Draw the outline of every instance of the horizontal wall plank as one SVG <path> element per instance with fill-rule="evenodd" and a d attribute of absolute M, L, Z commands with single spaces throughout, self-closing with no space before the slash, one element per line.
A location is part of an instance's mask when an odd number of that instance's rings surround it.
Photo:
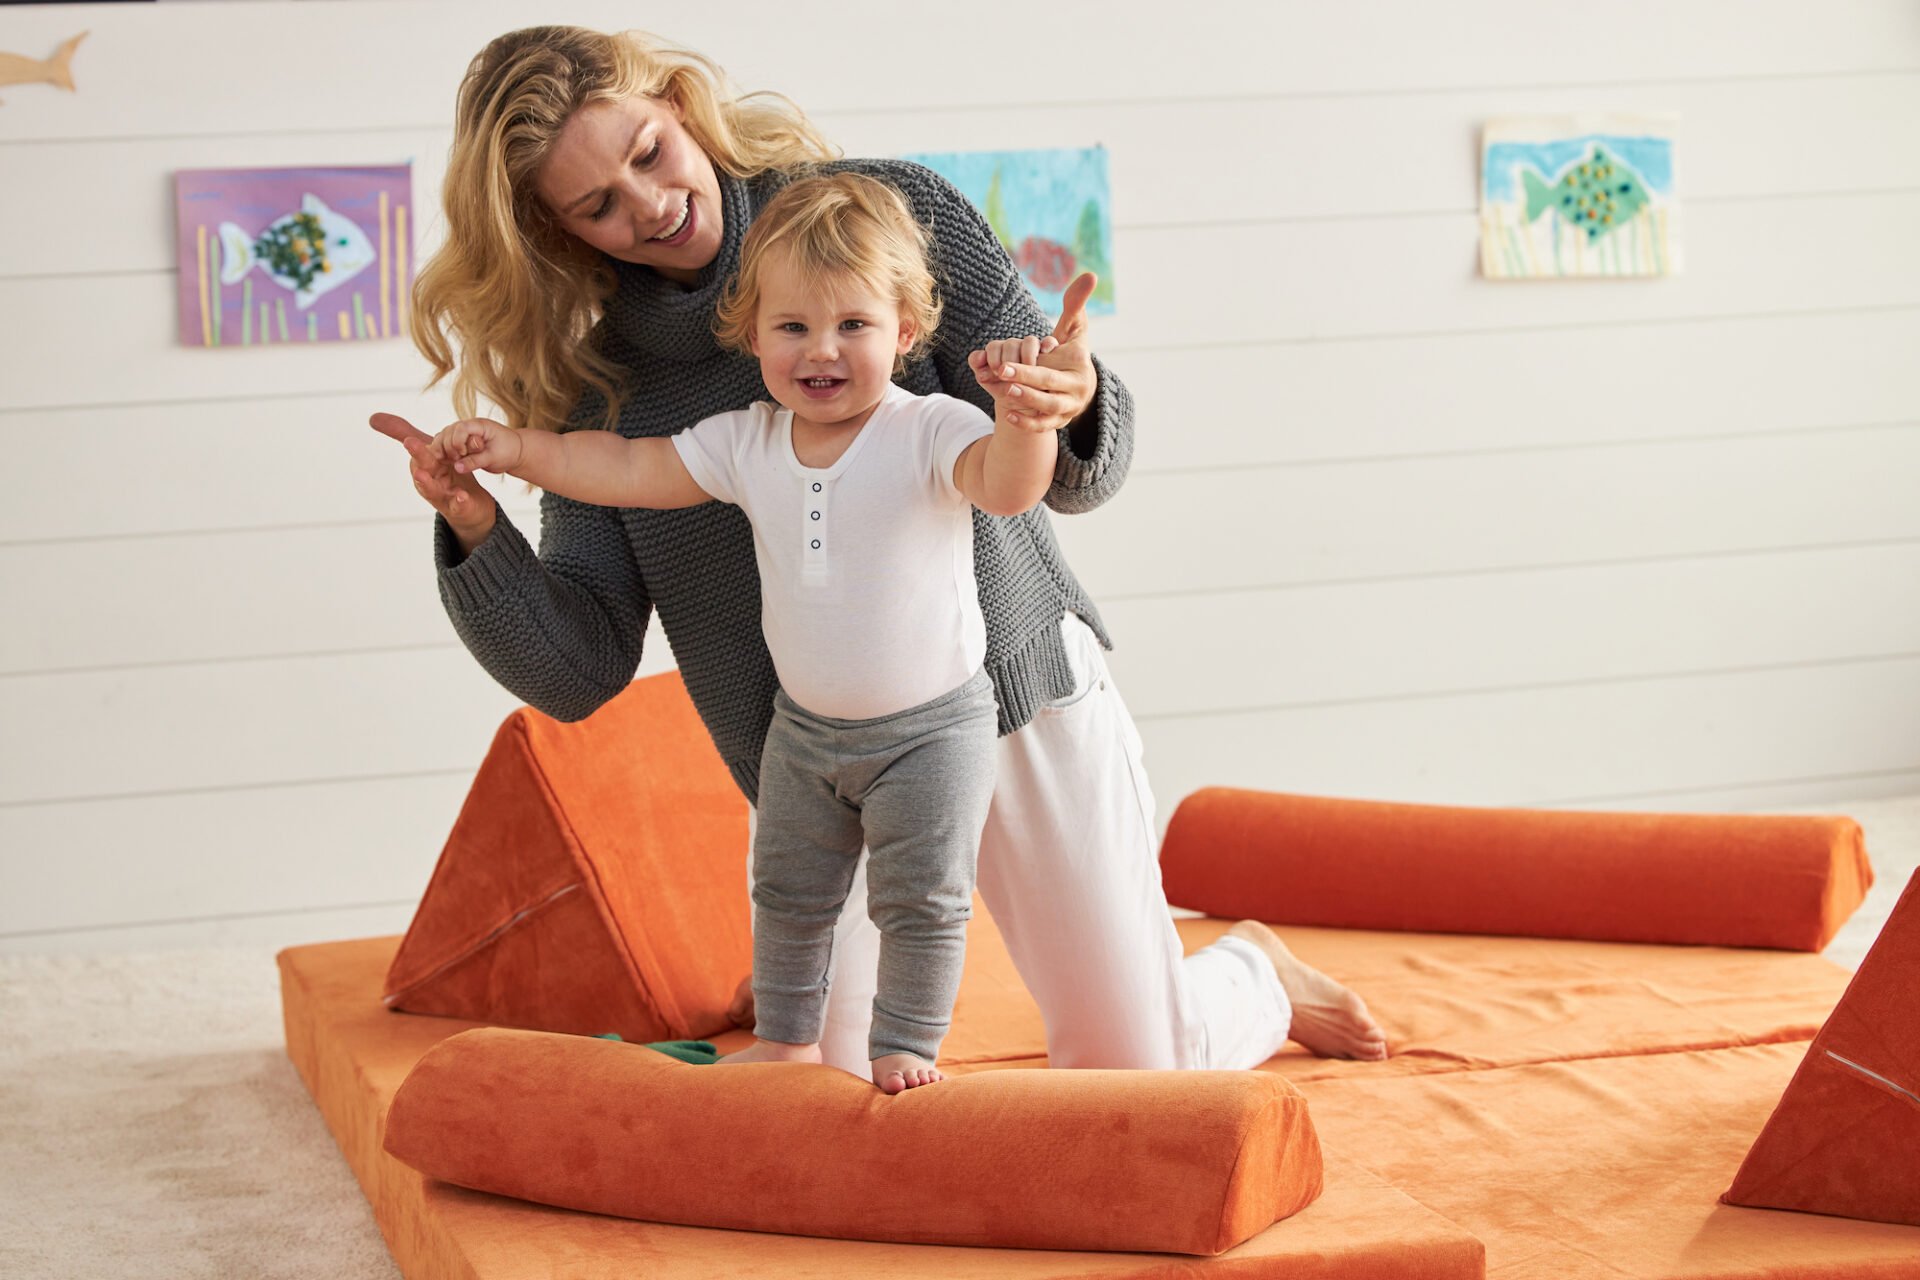
<path fill-rule="evenodd" d="M 1222 785 L 1422 803 L 1528 805 L 1597 796 L 1639 797 L 1690 791 L 1700 795 L 1815 775 L 1839 779 L 1914 770 L 1920 758 L 1920 658 L 1825 667 L 1252 713 L 1169 718 L 1142 723 L 1147 765 L 1163 824 L 1179 798 L 1203 786 Z"/>
<path fill-rule="evenodd" d="M 1920 256 L 1910 252 L 1911 226 L 1920 221 L 1920 192 L 1880 196 L 1828 196 L 1761 204 L 1721 204 L 1689 210 L 1687 233 L 1696 248 L 1685 275 L 1657 282 L 1492 284 L 1474 277 L 1474 218 L 1469 215 L 1122 232 L 1116 236 L 1118 260 L 1132 262 L 1123 313 L 1101 323 L 1098 339 L 1104 350 L 1485 331 L 1920 305 Z M 176 344 L 171 275 L 0 279 L 0 343 L 17 372 L 0 385 L 0 410 L 420 385 L 427 379 L 424 361 L 402 340 L 206 350 Z M 114 362 L 114 378 L 100 378 L 102 361 Z"/>
<path fill-rule="evenodd" d="M 233 917 L 418 899 L 471 783 L 470 769 L 436 775 L 355 780 L 311 786 L 277 787 L 0 809 L 0 942 L 15 934 L 185 919 Z M 485 740 L 475 743 L 475 764 L 485 749 Z"/>
<path fill-rule="evenodd" d="M 1296 610 L 1311 619 L 1340 593 L 1254 597 L 1246 589 L 1358 579 L 1415 578 L 1403 593 L 1377 592 L 1379 624 L 1395 632 L 1425 613 L 1471 621 L 1498 599 L 1522 611 L 1530 593 L 1583 592 L 1586 578 L 1500 574 L 1495 582 L 1421 577 L 1640 557 L 1710 555 L 1904 538 L 1920 540 L 1920 517 L 1908 479 L 1920 471 L 1920 423 L 1898 428 L 1330 466 L 1142 474 L 1099 513 L 1054 522 L 1070 560 L 1097 601 L 1129 605 L 1148 633 L 1184 645 L 1189 627 L 1166 617 L 1194 612 L 1226 631 L 1243 615 L 1256 634 Z M 453 644 L 433 583 L 425 515 L 366 524 L 0 546 L 0 596 L 13 602 L 18 623 L 0 636 L 0 673 Z M 1780 574 L 1786 593 L 1802 560 L 1760 557 L 1738 563 L 1672 566 L 1671 577 Z M 1920 567 L 1914 547 L 1839 552 L 1840 561 Z M 1599 660 L 1575 628 L 1550 643 L 1559 661 Z M 1832 616 L 1873 611 L 1880 588 L 1870 577 L 1848 584 L 1854 603 Z M 1326 656 L 1365 682 L 1375 665 L 1336 645 Z M 1887 652 L 1889 628 L 1857 624 L 1850 642 Z M 537 534 L 537 514 L 521 510 L 516 522 Z M 1620 577 L 1628 585 L 1658 580 L 1657 574 Z"/>
<path fill-rule="evenodd" d="M 426 523 L 430 511 L 411 486 L 408 457 L 399 446 L 372 432 L 366 421 L 374 410 L 399 413 L 424 430 L 436 431 L 454 418 L 449 398 L 439 391 L 388 390 L 314 394 L 284 398 L 29 411 L 0 416 L 0 436 L 18 473 L 46 481 L 20 489 L 16 502 L 0 505 L 0 542 L 86 539 L 392 520 Z M 537 527 L 538 495 L 510 478 L 488 477 L 484 481 L 506 509 L 530 532 Z"/>
<path fill-rule="evenodd" d="M 670 37 L 718 58 L 747 87 L 779 89 L 818 112 L 855 109 L 877 113 L 979 102 L 1048 103 L 1107 99 L 1120 85 L 1156 99 L 1496 86 L 1613 85 L 1637 81 L 1900 70 L 1920 68 L 1920 24 L 1902 0 L 1833 0 L 1814 23 L 1794 0 L 1752 0 L 1737 21 L 1707 22 L 1660 0 L 1616 0 L 1604 21 L 1541 21 L 1536 8 L 1513 0 L 1434 6 L 1403 0 L 1388 5 L 1326 6 L 1304 0 L 1263 5 L 1188 6 L 1174 24 L 1144 11 L 1130 18 L 1092 0 L 1071 0 L 1022 13 L 1016 33 L 995 22 L 954 22 L 950 14 L 864 0 L 841 6 L 831 27 L 792 23 L 790 8 L 765 0 L 710 11 L 688 6 L 672 13 Z M 569 21 L 616 30 L 643 16 L 612 0 L 575 0 L 563 6 L 520 0 L 468 0 L 458 3 L 339 2 L 328 6 L 328 21 L 302 23 L 299 56 L 288 56 L 288 15 L 273 2 L 87 10 L 92 36 L 75 61 L 78 94 L 25 85 L 10 96 L 0 139 L 112 137 L 247 131 L 264 122 L 232 110 L 232 102 L 279 103 L 267 127 L 277 130 L 434 125 L 450 119 L 452 91 L 469 58 L 493 35 L 522 25 Z M 42 56 L 80 27 L 76 11 L 51 6 L 10 10 L 0 28 L 5 47 Z"/>
<path fill-rule="evenodd" d="M 1097 600 L 1242 588 L 1708 554 L 1920 537 L 1920 505 L 1912 500 L 1911 478 L 1920 472 L 1920 429 L 1910 427 L 1731 440 L 1659 442 L 1641 447 L 1404 460 L 1349 466 L 1255 468 L 1141 475 L 1095 513 L 1053 522 L 1056 535 L 1082 582 Z"/>
<path fill-rule="evenodd" d="M 1592 90 L 1470 91 L 1460 92 L 1017 107 L 986 103 L 966 110 L 821 116 L 817 123 L 851 156 L 978 150 L 1017 135 L 1023 147 L 1107 147 L 1115 222 L 1122 227 L 1471 211 L 1478 206 L 1478 130 L 1489 116 L 1588 111 Z M 451 131 L 384 129 L 199 138 L 107 139 L 58 147 L 0 142 L 0 166 L 26 191 L 62 194 L 0 206 L 0 276 L 173 269 L 174 265 L 172 174 L 180 169 L 413 162 L 420 260 L 440 243 L 439 192 Z M 1920 148 L 1888 149 L 1879 142 L 1884 121 L 1920 118 L 1920 72 L 1733 82 L 1638 84 L 1607 92 L 1610 110 L 1680 116 L 1680 185 L 1685 202 L 1920 188 Z M 43 246 L 66 241 L 89 245 L 84 261 L 49 260 Z M 1175 156 L 1183 171 L 1208 174 L 1204 187 L 1184 188 L 1167 180 Z M 1249 163 L 1243 149 L 1248 136 L 1262 139 L 1259 163 Z M 1392 156 L 1392 163 L 1354 163 L 1365 156 Z"/>
<path fill-rule="evenodd" d="M 501 719 L 519 704 L 461 649 L 452 648 L 18 677 L 0 680 L 0 722 L 19 727 L 0 741 L 0 804 L 323 782 L 473 768 Z M 638 674 L 652 674 L 671 667 L 671 654 L 660 645 L 644 656 Z"/>
<path fill-rule="evenodd" d="M 0 276 L 89 274 L 174 269 L 176 265 L 174 172 L 195 169 L 394 165 L 413 162 L 413 193 L 409 214 L 415 234 L 410 260 L 421 263 L 441 243 L 440 189 L 451 131 L 434 129 L 256 135 L 239 138 L 110 139 L 53 146 L 28 143 L 0 144 L 0 167 L 20 189 L 41 195 L 0 208 Z M 47 244 L 85 243 L 90 251 L 78 260 L 48 256 Z"/>
<path fill-rule="evenodd" d="M 1907 372 L 1910 353 L 1920 349 L 1920 308 L 1902 311 L 1350 342 L 1134 351 L 1113 358 L 1139 405 L 1133 476 L 1167 470 L 1643 441 L 1674 436 L 1717 436 L 1920 419 L 1920 383 Z M 426 510 L 410 487 L 402 452 L 363 426 L 375 408 L 402 413 L 429 430 L 451 419 L 451 405 L 436 392 L 324 393 L 265 401 L 224 401 L 0 414 L 0 433 L 13 473 L 45 481 L 20 486 L 0 511 L 0 542 L 418 519 Z M 537 499 L 516 482 L 495 482 L 495 492 L 527 530 L 537 526 Z M 1595 365 L 1609 369 L 1613 397 L 1568 394 Z"/>
<path fill-rule="evenodd" d="M 70 800 L 337 781 L 473 768 L 498 724 L 519 703 L 458 649 L 439 650 L 15 678 L 0 681 L 0 707 L 8 724 L 24 728 L 0 739 L 0 804 Z"/>
<path fill-rule="evenodd" d="M 1472 690 L 1620 680 L 1650 675 L 1780 666 L 1920 652 L 1920 597 L 1888 586 L 1920 580 L 1920 542 L 1911 545 L 1495 575 L 1119 601 L 1102 608 L 1118 647 L 1109 662 L 1134 714 L 1143 718 L 1408 697 Z"/>
<path fill-rule="evenodd" d="M 170 950 L 188 948 L 253 946 L 271 950 L 353 938 L 395 936 L 404 933 L 417 903 L 410 900 L 366 906 L 310 910 L 228 918 L 191 917 L 167 922 L 109 925 L 78 930 L 40 931 L 0 937 L 0 954 L 25 954 Z"/>
<path fill-rule="evenodd" d="M 1685 267 L 1681 276 L 1655 281 L 1483 281 L 1476 274 L 1476 218 L 1471 214 L 1117 232 L 1115 261 L 1131 263 L 1119 314 L 1101 323 L 1100 339 L 1108 349 L 1266 340 L 1318 340 L 1351 336 L 1499 330 L 1915 304 L 1920 301 L 1920 259 L 1905 245 L 1920 214 L 1920 192 L 1878 196 L 1824 196 L 1765 204 L 1733 202 L 1684 209 Z"/>
<path fill-rule="evenodd" d="M 0 411 L 69 406 L 330 394 L 351 388 L 422 387 L 431 370 L 406 338 L 203 348 L 179 344 L 172 273 L 148 273 L 128 276 L 16 278 L 0 281 L 0 350 L 7 352 L 7 376 L 0 384 Z"/>
<path fill-rule="evenodd" d="M 1920 349 L 1920 308 L 1899 311 L 1790 316 L 1363 341 L 1127 351 L 1111 359 L 1139 405 L 1133 474 L 1183 468 L 1241 466 L 1506 449 L 1545 448 L 1920 420 L 1920 380 L 1910 375 L 1910 353 Z M 1578 394 L 1596 368 L 1606 369 L 1611 395 Z"/>
<path fill-rule="evenodd" d="M 822 117 L 820 122 L 851 155 L 984 150 L 999 145 L 991 139 L 1019 136 L 1021 147 L 1107 147 L 1115 222 L 1119 227 L 1477 211 L 1480 129 L 1489 117 L 1590 112 L 1595 90 L 1530 87 L 1353 96 L 1211 99 L 1162 103 L 1149 100 L 1004 108 L 987 103 L 961 113 L 894 113 Z M 1880 143 L 1885 121 L 1920 116 L 1920 73 L 1887 73 L 1752 81 L 1635 83 L 1604 91 L 1609 111 L 1678 115 L 1677 172 L 1683 202 L 1920 186 L 1920 154 L 1895 154 Z M 1791 167 L 1777 163 L 1782 146 L 1797 158 Z M 1122 282 L 1131 264 L 1115 260 Z"/>
<path fill-rule="evenodd" d="M 1798 810 L 1850 815 L 1856 806 L 1887 797 L 1911 797 L 1920 793 L 1920 765 L 1862 773 L 1758 781 L 1737 786 L 1662 790 L 1646 794 L 1595 796 L 1570 795 L 1552 807 L 1616 811 L 1679 812 L 1780 812 Z M 1869 837 L 1869 854 L 1875 852 Z"/>
<path fill-rule="evenodd" d="M 0 597 L 13 601 L 22 623 L 0 634 L 0 675 L 23 672 L 432 646 L 460 645 L 436 591 L 429 520 L 422 519 L 351 526 L 0 547 Z M 524 514 L 517 522 L 537 544 L 538 517 Z M 656 621 L 647 643 L 651 650 L 667 648 Z"/>

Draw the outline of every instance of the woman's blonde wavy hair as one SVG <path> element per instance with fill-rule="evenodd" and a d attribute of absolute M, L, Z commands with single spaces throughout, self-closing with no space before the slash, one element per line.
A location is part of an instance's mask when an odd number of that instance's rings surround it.
<path fill-rule="evenodd" d="M 722 345 L 748 353 L 762 291 L 761 277 L 769 258 L 776 254 L 797 273 L 806 291 L 830 291 L 849 279 L 896 303 L 914 334 L 910 350 L 895 359 L 895 374 L 930 346 L 942 311 L 928 259 L 930 235 L 915 219 L 904 197 L 889 184 L 851 172 L 800 177 L 786 186 L 759 211 L 742 244 L 739 268 L 716 306 L 715 333 Z"/>
<path fill-rule="evenodd" d="M 606 257 L 561 229 L 535 191 L 535 176 L 568 119 L 584 105 L 641 95 L 674 103 L 688 132 L 723 172 L 741 178 L 834 158 L 838 154 L 795 104 L 777 93 L 740 94 L 714 61 L 641 32 L 607 33 L 572 26 L 540 26 L 515 31 L 494 39 L 471 62 L 457 96 L 455 131 L 442 192 L 448 238 L 413 284 L 410 330 L 414 343 L 433 367 L 432 386 L 451 373 L 454 408 L 463 417 L 476 416 L 481 397 L 499 407 L 510 426 L 559 429 L 587 388 L 599 392 L 607 427 L 615 424 L 622 395 L 623 370 L 594 347 L 589 335 L 615 279 Z"/>

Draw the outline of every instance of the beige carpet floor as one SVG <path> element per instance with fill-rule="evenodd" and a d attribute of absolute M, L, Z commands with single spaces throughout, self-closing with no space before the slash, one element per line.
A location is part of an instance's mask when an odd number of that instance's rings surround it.
<path fill-rule="evenodd" d="M 0 1276 L 54 1280 L 391 1280 L 398 1276 L 351 1174 L 281 1049 L 277 978 L 270 948 L 227 948 L 123 954 L 0 955 Z M 1920 797 L 1828 807 L 1856 815 L 1866 827 L 1879 881 L 1873 895 L 1828 951 L 1837 961 L 1856 966 L 1920 859 Z"/>

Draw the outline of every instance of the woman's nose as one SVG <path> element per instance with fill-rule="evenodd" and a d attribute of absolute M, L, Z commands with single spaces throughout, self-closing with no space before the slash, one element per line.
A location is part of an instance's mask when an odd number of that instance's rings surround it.
<path fill-rule="evenodd" d="M 664 188 L 635 176 L 630 176 L 627 183 L 628 197 L 637 216 L 644 225 L 644 235 L 652 235 L 669 214 L 669 197 Z"/>

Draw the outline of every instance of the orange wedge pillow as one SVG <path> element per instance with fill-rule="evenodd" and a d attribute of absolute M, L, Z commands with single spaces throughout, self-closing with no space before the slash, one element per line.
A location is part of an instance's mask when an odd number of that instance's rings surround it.
<path fill-rule="evenodd" d="M 596 1213 L 685 1225 L 876 1241 L 1046 1249 L 1218 1254 L 1307 1206 L 1322 1190 L 1322 1157 L 1304 1098 L 1282 1079 L 1267 1073 L 1001 1070 L 954 1078 L 893 1097 L 834 1068 L 785 1064 L 691 1066 L 633 1044 L 548 1033 L 488 1028 L 460 1033 L 430 1050 L 403 1082 L 388 1113 L 385 1150 L 426 1175 L 478 1190 Z"/>
<path fill-rule="evenodd" d="M 1860 826 L 1845 817 L 1656 814 L 1467 808 L 1357 801 L 1213 787 L 1190 795 L 1172 817 L 1160 857 L 1168 900 L 1211 915 L 1299 925 L 1818 951 L 1857 908 L 1872 880 Z"/>
<path fill-rule="evenodd" d="M 395 1009 L 536 1029 L 591 1034 L 614 1031 L 633 1041 L 702 1038 L 732 1027 L 725 1011 L 738 982 L 752 966 L 746 869 L 748 807 L 707 736 L 677 671 L 635 681 L 585 721 L 562 723 L 525 707 L 510 714 L 494 738 L 386 980 L 385 1001 Z"/>

